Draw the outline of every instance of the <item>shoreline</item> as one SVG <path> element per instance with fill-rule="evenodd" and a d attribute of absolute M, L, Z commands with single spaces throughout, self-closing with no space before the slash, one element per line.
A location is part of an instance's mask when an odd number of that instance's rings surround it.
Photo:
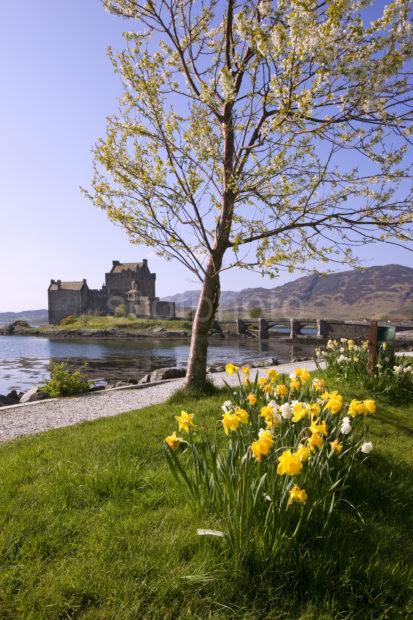
<path fill-rule="evenodd" d="M 150 339 L 161 340 L 181 340 L 185 341 L 190 340 L 192 334 L 190 330 L 167 330 L 163 328 L 143 329 L 141 331 L 135 330 L 128 332 L 121 328 L 99 329 L 52 330 L 47 330 L 32 328 L 22 328 L 17 330 L 12 333 L 7 333 L 5 328 L 0 326 L 0 336 L 37 337 L 41 337 L 53 339 L 101 339 L 128 340 L 139 339 L 146 340 Z M 238 334 L 234 332 L 213 333 L 209 335 L 209 340 L 218 342 L 222 341 L 235 342 L 257 342 L 266 343 L 276 340 L 280 342 L 291 343 L 316 344 L 325 342 L 327 338 L 317 336 L 313 334 L 296 334 L 292 339 L 287 331 L 285 332 L 270 332 L 269 337 L 265 339 L 260 339 L 256 334 Z"/>
<path fill-rule="evenodd" d="M 184 382 L 184 378 L 178 378 L 137 386 L 109 389 L 80 396 L 64 397 L 39 401 L 22 405 L 15 405 L 0 408 L 0 443 L 10 441 L 22 436 L 35 434 L 46 431 L 65 427 L 102 418 L 115 416 L 130 411 L 137 411 L 147 406 L 164 402 L 176 391 L 182 387 Z M 224 387 L 226 383 L 236 386 L 239 379 L 235 376 L 230 376 L 224 372 L 208 374 L 209 379 L 218 387 Z M 274 366 L 279 372 L 288 374 L 296 367 L 296 363 L 289 363 Z M 314 360 L 304 360 L 298 363 L 312 372 L 317 369 Z M 261 376 L 268 371 L 267 367 L 253 369 Z"/>

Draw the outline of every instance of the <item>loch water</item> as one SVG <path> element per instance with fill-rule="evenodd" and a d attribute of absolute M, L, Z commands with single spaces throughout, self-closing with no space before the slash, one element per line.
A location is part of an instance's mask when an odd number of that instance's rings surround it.
<path fill-rule="evenodd" d="M 155 368 L 186 365 L 189 349 L 188 341 L 152 339 L 59 339 L 29 336 L 0 336 L 0 394 L 8 393 L 12 389 L 24 391 L 35 385 L 43 384 L 49 377 L 50 362 L 66 361 L 71 369 L 80 368 L 86 362 L 85 372 L 93 379 L 103 378 L 110 382 L 136 380 Z M 305 356 L 311 357 L 315 346 L 304 343 L 294 344 L 272 337 L 268 342 L 260 343 L 255 340 L 215 340 L 210 343 L 208 360 L 209 364 L 224 364 L 230 361 L 241 363 L 262 357 L 277 357 L 281 362 Z"/>

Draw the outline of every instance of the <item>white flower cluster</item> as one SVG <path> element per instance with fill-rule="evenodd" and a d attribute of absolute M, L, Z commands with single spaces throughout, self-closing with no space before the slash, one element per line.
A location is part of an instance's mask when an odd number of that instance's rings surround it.
<path fill-rule="evenodd" d="M 280 406 L 280 409 L 282 418 L 286 420 L 291 419 L 292 415 L 293 415 L 292 406 L 287 402 Z"/>
<path fill-rule="evenodd" d="M 400 375 L 398 374 L 403 374 L 412 373 L 413 375 L 413 367 L 409 365 L 405 366 L 401 365 L 397 366 L 394 366 L 393 369 L 394 373 Z"/>
<path fill-rule="evenodd" d="M 277 412 L 281 410 L 281 408 L 274 400 L 270 400 L 272 401 L 269 401 L 268 406 L 271 406 L 273 410 L 273 422 L 276 426 L 277 425 L 281 423 L 282 419 L 281 415 Z"/>
<path fill-rule="evenodd" d="M 351 431 L 351 425 L 350 418 L 347 416 L 345 416 L 342 421 L 342 423 L 340 428 L 340 432 L 345 435 L 348 435 Z"/>
<path fill-rule="evenodd" d="M 225 101 L 233 101 L 235 97 L 235 87 L 233 77 L 231 71 L 228 67 L 224 67 L 220 74 L 220 83 L 222 91 Z"/>
<path fill-rule="evenodd" d="M 340 363 L 345 363 L 350 361 L 350 358 L 342 354 L 337 358 L 337 362 Z"/>
<path fill-rule="evenodd" d="M 362 453 L 368 454 L 373 451 L 373 446 L 372 442 L 364 442 L 361 447 L 360 450 Z"/>

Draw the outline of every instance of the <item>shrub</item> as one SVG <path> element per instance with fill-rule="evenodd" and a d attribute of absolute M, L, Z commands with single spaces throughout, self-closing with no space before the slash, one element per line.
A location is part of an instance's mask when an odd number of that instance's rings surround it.
<path fill-rule="evenodd" d="M 89 324 L 90 320 L 90 315 L 84 314 L 80 316 L 79 319 L 81 326 L 85 327 Z"/>
<path fill-rule="evenodd" d="M 17 319 L 19 320 L 15 320 L 13 324 L 15 328 L 30 328 L 30 323 L 29 325 L 28 321 L 21 319 Z"/>
<path fill-rule="evenodd" d="M 259 307 L 254 307 L 249 310 L 249 314 L 250 318 L 260 318 L 262 315 L 262 309 Z"/>
<path fill-rule="evenodd" d="M 119 318 L 126 317 L 127 313 L 127 309 L 125 304 L 120 304 L 115 308 L 114 312 L 114 316 L 117 318 Z"/>
<path fill-rule="evenodd" d="M 326 364 L 325 373 L 327 377 L 344 382 L 352 386 L 359 386 L 375 393 L 394 403 L 407 402 L 413 398 L 413 366 L 407 359 L 397 360 L 394 355 L 393 350 L 388 348 L 385 343 L 380 345 L 376 365 L 372 374 L 368 374 L 368 345 L 365 341 L 360 347 L 350 339 L 343 338 L 339 341 L 335 340 L 329 340 L 325 349 L 316 349 L 316 355 L 324 359 Z"/>
<path fill-rule="evenodd" d="M 183 411 L 176 418 L 181 437 L 174 432 L 165 439 L 165 454 L 172 473 L 186 486 L 193 503 L 205 512 L 213 529 L 198 530 L 199 534 L 221 538 L 237 563 L 252 560 L 270 561 L 276 558 L 284 546 L 297 537 L 311 538 L 327 535 L 329 519 L 342 497 L 352 468 L 361 464 L 365 454 L 372 450 L 372 443 L 365 442 L 364 417 L 375 412 L 375 402 L 371 400 L 345 402 L 339 393 L 326 391 L 323 379 L 312 379 L 307 369 L 297 369 L 288 379 L 271 369 L 266 377 L 251 382 L 246 367 L 239 389 L 231 390 L 231 400 L 224 401 L 222 417 L 212 430 L 204 427 L 193 414 Z M 239 371 L 237 366 L 228 363 L 227 370 L 231 375 Z"/>
<path fill-rule="evenodd" d="M 76 370 L 72 372 L 69 371 L 65 362 L 57 363 L 52 362 L 51 365 L 51 377 L 49 382 L 41 389 L 52 398 L 56 397 L 73 395 L 85 393 L 89 390 L 89 383 L 87 377 L 82 374 L 80 370 Z"/>
<path fill-rule="evenodd" d="M 76 322 L 77 318 L 77 317 L 73 315 L 69 315 L 65 317 L 59 322 L 59 326 L 65 326 L 70 325 Z"/>

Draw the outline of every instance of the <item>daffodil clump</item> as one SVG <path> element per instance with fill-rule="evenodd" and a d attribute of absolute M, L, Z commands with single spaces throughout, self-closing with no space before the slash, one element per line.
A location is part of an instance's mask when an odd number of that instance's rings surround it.
<path fill-rule="evenodd" d="M 251 551 L 267 554 L 275 554 L 283 542 L 292 538 L 308 526 L 324 528 L 344 491 L 352 467 L 363 467 L 363 459 L 374 447 L 366 439 L 366 419 L 376 413 L 376 402 L 371 399 L 346 401 L 339 392 L 329 389 L 324 380 L 313 376 L 304 368 L 297 368 L 288 377 L 271 368 L 264 377 L 252 377 L 249 368 L 228 364 L 226 370 L 229 375 L 239 375 L 239 388 L 228 387 L 231 396 L 223 403 L 214 428 L 205 428 L 195 414 L 182 411 L 176 418 L 179 428 L 165 439 L 165 452 L 172 471 L 188 488 L 193 499 L 208 510 L 212 523 L 219 523 L 219 530 L 200 530 L 221 537 L 235 554 L 242 555 Z"/>
<path fill-rule="evenodd" d="M 368 360 L 368 341 L 358 344 L 352 339 L 341 338 L 340 340 L 328 340 L 325 348 L 317 348 L 315 351 L 316 358 L 325 360 L 327 374 L 332 377 L 347 381 L 353 381 L 362 375 L 364 376 L 367 372 Z"/>
<path fill-rule="evenodd" d="M 387 398 L 390 402 L 395 403 L 407 402 L 413 398 L 413 366 L 408 359 L 396 358 L 392 349 L 384 343 L 379 345 L 376 365 L 372 373 L 368 373 L 368 345 L 367 340 L 359 345 L 351 339 L 342 338 L 338 340 L 329 340 L 324 349 L 318 348 L 315 352 L 317 359 L 322 359 L 325 363 L 325 372 L 327 377 L 345 382 L 352 386 L 359 386 Z"/>

